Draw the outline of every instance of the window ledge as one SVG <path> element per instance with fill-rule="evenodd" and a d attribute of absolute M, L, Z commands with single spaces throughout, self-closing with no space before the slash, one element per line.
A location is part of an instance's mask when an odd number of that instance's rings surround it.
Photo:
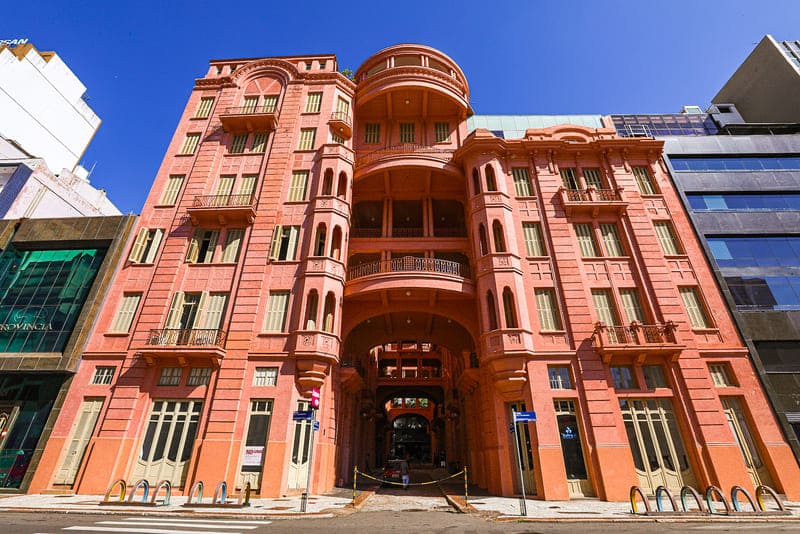
<path fill-rule="evenodd" d="M 190 157 L 195 155 L 194 151 L 193 153 L 179 153 L 175 154 L 175 156 L 182 157 Z"/>
<path fill-rule="evenodd" d="M 130 332 L 107 332 L 103 333 L 104 337 L 128 337 L 130 334 Z"/>

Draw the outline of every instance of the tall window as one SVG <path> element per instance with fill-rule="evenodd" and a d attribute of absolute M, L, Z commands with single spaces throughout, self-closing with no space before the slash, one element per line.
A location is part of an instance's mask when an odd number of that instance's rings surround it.
<path fill-rule="evenodd" d="M 309 175 L 309 171 L 293 171 L 292 177 L 288 193 L 288 201 L 304 201 L 306 196 L 306 188 Z"/>
<path fill-rule="evenodd" d="M 258 177 L 257 175 L 243 175 L 238 185 L 237 195 L 240 195 L 246 197 L 251 198 L 254 192 Z"/>
<path fill-rule="evenodd" d="M 547 256 L 544 248 L 540 226 L 540 224 L 536 222 L 523 222 L 522 225 L 525 244 L 526 248 L 526 252 L 528 256 Z"/>
<path fill-rule="evenodd" d="M 532 196 L 532 189 L 528 171 L 528 168 L 513 168 L 512 172 L 515 188 L 516 195 L 520 197 Z"/>
<path fill-rule="evenodd" d="M 139 232 L 129 255 L 129 259 L 132 263 L 151 264 L 154 260 L 161 240 L 164 232 L 160 229 L 152 229 L 142 228 Z"/>
<path fill-rule="evenodd" d="M 219 234 L 219 230 L 212 230 L 197 228 L 191 240 L 187 254 L 186 261 L 190 263 L 212 263 Z"/>
<path fill-rule="evenodd" d="M 400 141 L 402 143 L 415 143 L 415 123 L 400 123 L 399 127 Z"/>
<path fill-rule="evenodd" d="M 291 261 L 295 259 L 300 226 L 283 226 L 277 225 L 274 231 L 270 253 L 270 259 L 282 261 Z"/>
<path fill-rule="evenodd" d="M 578 224 L 574 224 L 574 227 L 582 257 L 598 257 L 600 254 L 594 238 L 592 226 L 587 223 L 580 223 Z"/>
<path fill-rule="evenodd" d="M 607 326 L 614 326 L 618 324 L 617 315 L 610 290 L 604 289 L 598 289 L 596 290 L 592 290 L 593 301 L 597 315 L 598 320 Z"/>
<path fill-rule="evenodd" d="M 501 253 L 502 252 L 506 252 L 506 248 L 503 228 L 499 221 L 495 220 L 492 228 L 493 232 L 493 236 L 495 248 L 495 252 Z"/>
<path fill-rule="evenodd" d="M 655 186 L 648 170 L 646 167 L 633 167 L 633 171 L 639 191 L 644 195 L 650 195 L 657 194 Z"/>
<path fill-rule="evenodd" d="M 380 123 L 366 123 L 365 130 L 365 144 L 376 144 L 380 143 Z"/>
<path fill-rule="evenodd" d="M 489 330 L 494 330 L 498 329 L 497 312 L 496 308 L 496 304 L 494 295 L 491 291 L 487 291 L 486 298 L 487 310 L 488 316 Z"/>
<path fill-rule="evenodd" d="M 620 296 L 625 314 L 628 323 L 631 323 L 635 321 L 641 323 L 646 323 L 645 316 L 641 306 L 637 291 L 636 289 L 620 289 Z"/>
<path fill-rule="evenodd" d="M 494 170 L 492 166 L 487 164 L 485 167 L 486 182 L 487 186 L 487 191 L 497 191 L 497 187 Z"/>
<path fill-rule="evenodd" d="M 317 228 L 316 233 L 315 243 L 313 251 L 314 256 L 325 256 L 326 230 L 326 226 L 324 223 L 320 223 Z"/>
<path fill-rule="evenodd" d="M 245 96 L 243 102 L 243 113 L 255 113 L 259 100 L 259 96 Z"/>
<path fill-rule="evenodd" d="M 269 297 L 267 303 L 267 312 L 265 317 L 264 332 L 283 332 L 285 328 L 289 301 L 289 291 L 270 291 Z"/>
<path fill-rule="evenodd" d="M 595 189 L 600 190 L 605 189 L 601 176 L 600 169 L 594 168 L 587 168 L 583 170 L 583 174 L 586 185 Z"/>
<path fill-rule="evenodd" d="M 277 106 L 278 99 L 278 95 L 265 95 L 263 101 L 263 105 L 262 105 L 264 112 L 269 113 L 274 112 Z"/>
<path fill-rule="evenodd" d="M 308 330 L 315 330 L 317 326 L 318 303 L 319 299 L 317 291 L 313 288 L 309 293 L 306 300 L 306 323 L 305 328 Z"/>
<path fill-rule="evenodd" d="M 266 132 L 256 132 L 253 137 L 253 141 L 251 147 L 251 152 L 256 153 L 261 153 L 265 152 L 268 135 Z"/>
<path fill-rule="evenodd" d="M 605 223 L 599 225 L 607 256 L 624 256 L 625 254 L 621 243 L 616 224 L 610 223 L 606 224 Z"/>
<path fill-rule="evenodd" d="M 576 190 L 580 188 L 578 180 L 574 168 L 563 168 L 559 171 L 561 176 L 564 187 L 571 190 Z"/>
<path fill-rule="evenodd" d="M 223 251 L 222 262 L 227 263 L 235 263 L 238 259 L 238 255 L 243 237 L 244 233 L 244 229 L 229 229 L 227 232 Z"/>
<path fill-rule="evenodd" d="M 485 255 L 490 252 L 488 242 L 487 234 L 485 228 L 483 224 L 479 224 L 479 243 L 480 251 L 481 255 Z"/>
<path fill-rule="evenodd" d="M 232 154 L 239 154 L 244 152 L 245 145 L 247 140 L 248 134 L 238 134 L 233 136 L 230 146 L 229 152 Z"/>
<path fill-rule="evenodd" d="M 435 122 L 435 138 L 437 143 L 449 142 L 451 141 L 450 134 L 450 128 L 449 123 L 445 122 Z"/>
<path fill-rule="evenodd" d="M 682 250 L 675 236 L 670 222 L 666 221 L 654 221 L 654 226 L 662 249 L 665 255 L 677 255 L 682 254 Z"/>
<path fill-rule="evenodd" d="M 535 293 L 539 323 L 542 331 L 559 331 L 563 329 L 559 312 L 555 299 L 554 290 L 549 288 L 536 288 Z"/>
<path fill-rule="evenodd" d="M 171 175 L 168 180 L 160 202 L 160 204 L 167 206 L 171 206 L 175 204 L 177 198 L 185 178 L 185 175 Z"/>
<path fill-rule="evenodd" d="M 479 172 L 477 168 L 473 168 L 472 172 L 473 194 L 477 195 L 481 193 L 480 179 Z"/>
<path fill-rule="evenodd" d="M 322 330 L 329 333 L 333 332 L 334 324 L 334 319 L 336 304 L 334 293 L 330 292 L 326 295 L 323 312 L 323 319 Z"/>
<path fill-rule="evenodd" d="M 190 155 L 194 153 L 199 143 L 201 133 L 191 133 L 187 134 L 179 153 L 182 155 Z"/>
<path fill-rule="evenodd" d="M 506 328 L 518 328 L 514 299 L 514 296 L 509 287 L 505 287 L 502 296 Z"/>
<path fill-rule="evenodd" d="M 140 301 L 142 294 L 140 293 L 126 293 L 123 297 L 119 308 L 117 314 L 111 327 L 111 332 L 125 333 L 129 332 L 132 322 Z"/>
<path fill-rule="evenodd" d="M 322 92 L 313 92 L 308 94 L 305 110 L 306 113 L 319 113 L 321 108 L 322 96 Z"/>
<path fill-rule="evenodd" d="M 302 128 L 300 131 L 300 138 L 298 146 L 298 150 L 312 150 L 314 147 L 316 132 L 316 128 Z"/>
<path fill-rule="evenodd" d="M 688 315 L 689 315 L 690 323 L 693 328 L 711 328 L 711 323 L 704 307 L 697 288 L 693 287 L 681 287 L 679 291 Z"/>
<path fill-rule="evenodd" d="M 214 101 L 214 97 L 202 97 L 196 111 L 195 118 L 207 118 L 209 115 Z"/>

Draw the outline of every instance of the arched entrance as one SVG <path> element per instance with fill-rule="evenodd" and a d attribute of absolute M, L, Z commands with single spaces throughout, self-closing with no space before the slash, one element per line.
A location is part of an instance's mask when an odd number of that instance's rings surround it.
<path fill-rule="evenodd" d="M 431 438 L 429 430 L 430 423 L 428 419 L 418 414 L 406 414 L 396 417 L 392 422 L 392 433 L 390 443 L 390 452 L 392 456 L 405 459 L 411 464 L 423 465 L 432 463 L 431 450 Z M 428 399 L 402 398 L 406 405 L 406 409 L 413 409 L 413 404 L 408 404 Z"/>

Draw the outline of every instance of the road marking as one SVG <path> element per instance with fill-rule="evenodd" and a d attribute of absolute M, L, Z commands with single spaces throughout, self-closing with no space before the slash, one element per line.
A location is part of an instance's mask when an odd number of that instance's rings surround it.
<path fill-rule="evenodd" d="M 165 527 L 169 526 L 178 527 L 206 528 L 229 529 L 244 529 L 248 530 L 258 528 L 257 525 L 243 525 L 227 524 L 224 522 L 212 522 L 194 523 L 177 522 L 169 520 L 159 520 L 161 521 L 151 522 L 149 521 L 141 526 L 158 526 Z M 137 525 L 138 521 L 101 521 L 94 523 L 100 525 Z"/>
<path fill-rule="evenodd" d="M 106 527 L 84 526 L 72 526 L 63 528 L 62 530 L 79 531 L 102 532 L 128 533 L 149 534 L 176 534 L 176 529 L 159 529 L 137 528 Z M 215 530 L 213 531 L 190 531 L 194 534 L 219 534 L 219 531 Z M 230 533 L 233 534 L 242 534 L 240 533 Z"/>
<path fill-rule="evenodd" d="M 178 517 L 167 517 L 163 518 L 151 517 L 138 517 L 134 516 L 125 518 L 125 520 L 132 521 L 148 522 L 171 521 L 186 523 L 213 523 L 250 525 L 264 525 L 272 523 L 272 521 L 240 520 L 229 520 L 205 519 L 186 519 Z"/>

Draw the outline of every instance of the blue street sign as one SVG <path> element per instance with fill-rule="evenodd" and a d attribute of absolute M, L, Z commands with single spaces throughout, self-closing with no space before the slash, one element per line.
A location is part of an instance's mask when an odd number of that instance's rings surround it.
<path fill-rule="evenodd" d="M 514 416 L 514 423 L 523 422 L 536 422 L 536 413 L 532 411 L 528 412 L 513 412 Z"/>
<path fill-rule="evenodd" d="M 320 427 L 320 422 L 315 420 L 312 424 L 312 427 L 314 431 L 318 431 Z"/>
<path fill-rule="evenodd" d="M 293 421 L 303 421 L 307 420 L 308 421 L 312 420 L 313 416 L 313 411 L 309 410 L 305 411 L 293 411 Z"/>

